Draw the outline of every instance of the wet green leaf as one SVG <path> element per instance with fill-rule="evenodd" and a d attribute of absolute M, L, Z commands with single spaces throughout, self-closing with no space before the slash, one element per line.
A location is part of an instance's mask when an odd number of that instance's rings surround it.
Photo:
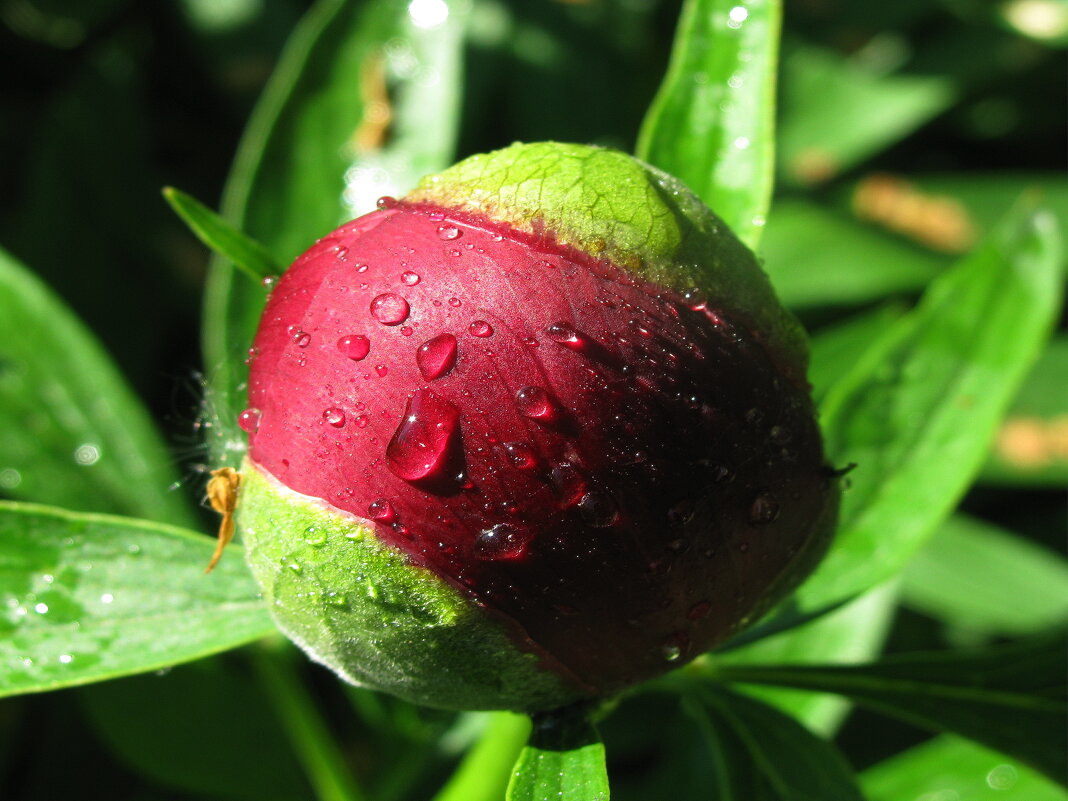
<path fill-rule="evenodd" d="M 987 649 L 894 655 L 874 664 L 850 667 L 787 665 L 764 666 L 718 665 L 714 674 L 718 680 L 759 683 L 843 694 L 863 706 L 924 728 L 960 734 L 1013 756 L 1059 780 L 1065 775 L 1068 738 L 1063 724 L 1068 708 L 1065 703 L 1065 641 L 1061 636 L 1037 638 Z"/>
<path fill-rule="evenodd" d="M 989 636 L 1018 636 L 1065 625 L 1068 620 L 1068 562 L 1057 553 L 983 521 L 962 515 L 956 515 L 948 519 L 908 564 L 903 574 L 902 595 L 905 604 L 966 632 Z"/>
<path fill-rule="evenodd" d="M 931 285 L 916 308 L 884 332 L 825 397 L 821 409 L 827 452 L 834 465 L 856 464 L 844 492 L 839 532 L 827 558 L 795 596 L 796 609 L 805 614 L 838 603 L 894 575 L 948 515 L 977 472 L 1000 419 L 1045 340 L 1059 305 L 1061 244 L 1056 222 L 1047 212 L 1018 211 L 983 246 Z"/>
<path fill-rule="evenodd" d="M 262 245 L 241 233 L 213 211 L 188 194 L 171 187 L 163 189 L 164 197 L 175 212 L 201 241 L 221 257 L 228 260 L 255 282 L 259 282 L 265 277 L 278 274 L 280 270 L 278 265 Z"/>
<path fill-rule="evenodd" d="M 296 28 L 246 131 L 224 195 L 222 216 L 262 244 L 284 265 L 344 220 L 371 210 L 377 197 L 407 191 L 422 175 L 442 169 L 452 160 L 458 117 L 461 45 L 467 2 L 424 6 L 450 12 L 443 20 L 413 17 L 407 4 L 383 0 L 366 3 L 320 0 Z M 251 343 L 265 297 L 263 290 L 235 280 L 231 264 L 219 258 L 213 263 L 205 302 L 204 345 L 211 385 L 209 401 L 216 417 L 211 449 L 220 460 L 237 461 L 244 439 L 235 422 L 243 398 L 244 354 Z"/>
<path fill-rule="evenodd" d="M 773 184 L 775 95 L 781 8 L 779 0 L 688 0 L 683 6 L 668 71 L 642 125 L 636 150 L 637 156 L 680 178 L 713 209 L 746 244 L 755 249 L 765 222 Z"/>
<path fill-rule="evenodd" d="M 700 693 L 684 699 L 684 709 L 696 720 L 708 743 L 708 757 L 714 766 L 717 784 L 711 797 L 720 801 L 861 801 L 862 797 L 849 766 L 833 746 L 814 735 L 793 719 L 760 702 L 711 684 Z"/>
<path fill-rule="evenodd" d="M 238 646 L 276 631 L 238 549 L 233 545 L 212 575 L 203 574 L 214 545 L 209 538 L 181 529 L 145 521 L 102 515 L 73 513 L 40 505 L 0 502 L 0 595 L 4 603 L 0 629 L 0 696 L 45 691 L 158 669 Z"/>
<path fill-rule="evenodd" d="M 520 754 L 507 793 L 507 801 L 609 801 L 608 779 L 605 766 L 605 751 L 598 732 L 585 716 L 565 712 L 556 714 L 550 713 L 535 719 L 530 741 Z"/>
<path fill-rule="evenodd" d="M 178 524 L 190 524 L 193 519 L 184 497 L 167 489 L 175 479 L 164 444 L 144 408 L 93 335 L 45 285 L 9 255 L 0 250 L 0 395 L 0 494 L 91 511 L 121 512 Z"/>
<path fill-rule="evenodd" d="M 715 655 L 715 662 L 730 664 L 807 664 L 811 663 L 836 664 L 850 664 L 869 661 L 879 654 L 889 632 L 897 599 L 896 584 L 874 590 L 830 613 L 808 623 Z M 771 705 L 805 724 L 810 729 L 828 738 L 834 734 L 849 708 L 849 702 L 840 696 L 799 691 L 775 687 L 753 685 L 745 688 L 746 692 Z"/>
<path fill-rule="evenodd" d="M 868 769 L 861 774 L 861 782 L 868 801 L 901 801 L 905 799 L 958 799 L 970 801 L 1068 801 L 1068 791 L 1012 758 L 951 735 L 943 735 L 907 750 Z"/>

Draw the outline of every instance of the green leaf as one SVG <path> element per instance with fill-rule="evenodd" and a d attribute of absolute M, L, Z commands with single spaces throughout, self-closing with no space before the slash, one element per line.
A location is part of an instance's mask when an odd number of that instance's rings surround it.
<path fill-rule="evenodd" d="M 810 360 L 808 380 L 812 387 L 812 398 L 819 404 L 835 384 L 846 375 L 875 339 L 905 314 L 905 306 L 892 303 L 853 316 L 815 332 L 810 338 Z"/>
<path fill-rule="evenodd" d="M 760 702 L 710 684 L 702 693 L 684 698 L 684 708 L 697 722 L 707 739 L 717 779 L 715 801 L 863 801 L 854 776 L 841 754 L 830 744 L 814 735 L 793 719 Z"/>
<path fill-rule="evenodd" d="M 442 169 L 452 160 L 458 120 L 463 25 L 467 16 L 467 2 L 448 3 L 449 16 L 441 23 L 411 16 L 409 4 L 383 0 L 366 3 L 320 0 L 296 28 L 246 130 L 223 197 L 223 216 L 286 264 L 344 220 L 370 210 L 377 196 L 406 192 L 421 175 Z M 214 260 L 204 305 L 204 349 L 210 377 L 210 403 L 215 419 L 210 445 L 219 461 L 237 461 L 246 439 L 235 423 L 244 395 L 244 354 L 251 343 L 265 299 L 263 290 L 235 280 L 229 261 Z"/>
<path fill-rule="evenodd" d="M 193 518 L 183 497 L 167 489 L 175 480 L 167 450 L 147 413 L 96 339 L 49 289 L 7 253 L 0 251 L 0 408 L 0 493 L 27 500 L 42 501 L 84 510 L 120 512 L 181 524 L 190 524 Z"/>
<path fill-rule="evenodd" d="M 878 655 L 889 632 L 897 597 L 897 587 L 893 585 L 876 589 L 831 612 L 808 623 L 715 655 L 716 662 L 727 664 L 797 664 L 820 663 L 848 664 L 869 661 Z M 805 724 L 809 729 L 828 737 L 834 734 L 849 708 L 848 702 L 840 696 L 799 691 L 775 687 L 754 685 L 745 688 L 747 693 L 773 706 Z"/>
<path fill-rule="evenodd" d="M 845 58 L 833 52 L 802 44 L 787 50 L 783 65 L 783 111 L 779 142 L 781 161 L 786 176 L 794 182 L 809 184 L 826 181 L 903 139 L 952 104 L 956 98 L 957 89 L 949 77 L 881 73 L 857 58 Z"/>
<path fill-rule="evenodd" d="M 530 741 L 520 754 L 507 790 L 507 801 L 608 801 L 609 790 L 604 747 L 594 726 L 582 712 L 568 710 L 561 713 L 549 713 L 535 719 Z"/>
<path fill-rule="evenodd" d="M 1023 760 L 1058 780 L 1065 775 L 1068 737 L 1063 724 L 1068 708 L 1065 703 L 1065 639 L 1041 637 L 1008 645 L 975 650 L 894 655 L 874 664 L 853 667 L 769 666 L 716 665 L 712 674 L 719 681 L 751 682 L 842 694 L 859 704 L 920 727 L 957 733 Z"/>
<path fill-rule="evenodd" d="M 311 796 L 283 732 L 264 695 L 239 660 L 205 659 L 158 674 L 128 677 L 120 682 L 105 682 L 82 688 L 77 695 L 82 709 L 103 745 L 135 771 L 190 798 L 224 798 L 233 801 L 293 801 Z"/>
<path fill-rule="evenodd" d="M 1068 801 L 1068 791 L 1012 758 L 950 735 L 943 735 L 907 750 L 868 769 L 861 774 L 861 783 L 868 801 L 883 801 L 959 799 L 970 801 Z"/>
<path fill-rule="evenodd" d="M 983 482 L 1009 485 L 1046 486 L 1060 489 L 1068 483 L 1068 394 L 1063 389 L 1068 386 L 1068 336 L 1061 334 L 1050 342 L 1028 375 L 999 431 L 994 447 L 980 477 Z"/>
<path fill-rule="evenodd" d="M 780 0 L 687 0 L 682 9 L 668 71 L 642 125 L 636 150 L 637 156 L 680 178 L 718 214 L 749 248 L 755 248 L 763 229 L 772 192 L 774 165 L 774 128 L 776 79 L 781 11 Z"/>
<path fill-rule="evenodd" d="M 946 266 L 947 260 L 880 231 L 862 225 L 840 214 L 807 200 L 790 199 L 776 201 L 762 243 L 764 266 L 782 303 L 793 309 L 850 306 L 881 300 L 887 296 L 918 292 Z"/>
<path fill-rule="evenodd" d="M 997 425 L 1049 331 L 1059 303 L 1061 246 L 1056 221 L 1046 212 L 1020 211 L 1014 214 L 983 246 L 931 285 L 917 307 L 878 338 L 848 374 L 834 385 L 821 406 L 828 457 L 837 465 L 856 464 L 843 497 L 839 532 L 827 558 L 795 596 L 795 608 L 803 614 L 825 609 L 894 576 L 951 511 L 978 470 Z"/>
<path fill-rule="evenodd" d="M 278 274 L 280 267 L 262 245 L 242 233 L 213 211 L 191 196 L 172 187 L 165 187 L 163 191 L 164 198 L 175 212 L 186 224 L 201 242 L 223 258 L 228 260 L 255 282 L 260 283 L 263 278 Z"/>
<path fill-rule="evenodd" d="M 998 636 L 1018 636 L 1064 625 L 1068 620 L 1068 562 L 1059 554 L 978 519 L 957 515 L 948 520 L 909 563 L 903 574 L 902 595 L 906 605 L 974 635 Z"/>
<path fill-rule="evenodd" d="M 241 645 L 276 631 L 239 552 L 233 545 L 214 573 L 203 574 L 214 545 L 209 538 L 181 529 L 145 521 L 94 514 L 79 514 L 42 506 L 0 502 L 0 596 L 5 604 L 0 626 L 0 696 L 45 691 L 158 669 Z"/>
<path fill-rule="evenodd" d="M 491 714 L 479 739 L 469 751 L 446 783 L 434 797 L 434 801 L 497 801 L 504 796 L 516 761 L 531 733 L 530 719 L 523 715 L 506 712 L 496 712 Z"/>

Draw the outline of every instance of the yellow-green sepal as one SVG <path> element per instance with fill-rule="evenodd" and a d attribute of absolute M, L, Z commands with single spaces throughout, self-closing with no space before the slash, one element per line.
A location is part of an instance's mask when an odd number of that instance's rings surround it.
<path fill-rule="evenodd" d="M 236 518 L 244 539 L 246 556 L 279 629 L 310 655 L 351 683 L 383 690 L 419 704 L 454 709 L 507 709 L 525 711 L 551 708 L 572 702 L 582 695 L 548 668 L 536 654 L 520 649 L 513 633 L 470 598 L 428 570 L 411 564 L 402 553 L 376 539 L 373 522 L 347 514 L 283 486 L 246 458 L 243 468 Z"/>

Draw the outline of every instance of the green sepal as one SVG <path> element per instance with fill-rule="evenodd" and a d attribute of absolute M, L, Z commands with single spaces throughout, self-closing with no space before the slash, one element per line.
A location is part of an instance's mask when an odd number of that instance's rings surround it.
<path fill-rule="evenodd" d="M 324 502 L 284 487 L 246 458 L 243 466 L 236 520 L 244 538 L 249 566 L 261 587 L 277 626 L 313 658 L 351 683 L 382 690 L 419 704 L 452 709 L 506 709 L 528 711 L 565 705 L 581 695 L 550 669 L 538 655 L 521 649 L 512 631 L 461 591 L 428 570 L 414 565 L 399 551 L 376 539 L 373 522 L 336 510 Z"/>
<path fill-rule="evenodd" d="M 792 370 L 802 373 L 807 364 L 806 336 L 794 316 L 782 308 L 754 255 L 702 201 L 677 179 L 622 152 L 606 148 L 553 142 L 518 143 L 494 152 L 472 156 L 439 174 L 425 178 L 404 202 L 456 209 L 576 248 L 596 258 L 604 258 L 642 278 L 684 294 L 695 293 L 706 298 L 710 308 L 742 318 Z"/>

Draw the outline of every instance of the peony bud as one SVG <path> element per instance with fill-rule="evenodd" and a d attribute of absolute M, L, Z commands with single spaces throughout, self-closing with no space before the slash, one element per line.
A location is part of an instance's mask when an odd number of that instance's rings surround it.
<path fill-rule="evenodd" d="M 826 465 L 805 377 L 805 340 L 796 320 L 780 307 L 753 256 L 695 196 L 675 180 L 619 151 L 543 142 L 472 157 L 321 239 L 282 276 L 267 303 L 254 344 L 247 410 L 240 421 L 250 437 L 236 514 L 251 565 L 281 629 L 315 658 L 349 680 L 429 705 L 461 709 L 543 710 L 613 693 L 682 664 L 738 631 L 795 586 L 822 556 L 833 527 L 839 490 Z"/>

